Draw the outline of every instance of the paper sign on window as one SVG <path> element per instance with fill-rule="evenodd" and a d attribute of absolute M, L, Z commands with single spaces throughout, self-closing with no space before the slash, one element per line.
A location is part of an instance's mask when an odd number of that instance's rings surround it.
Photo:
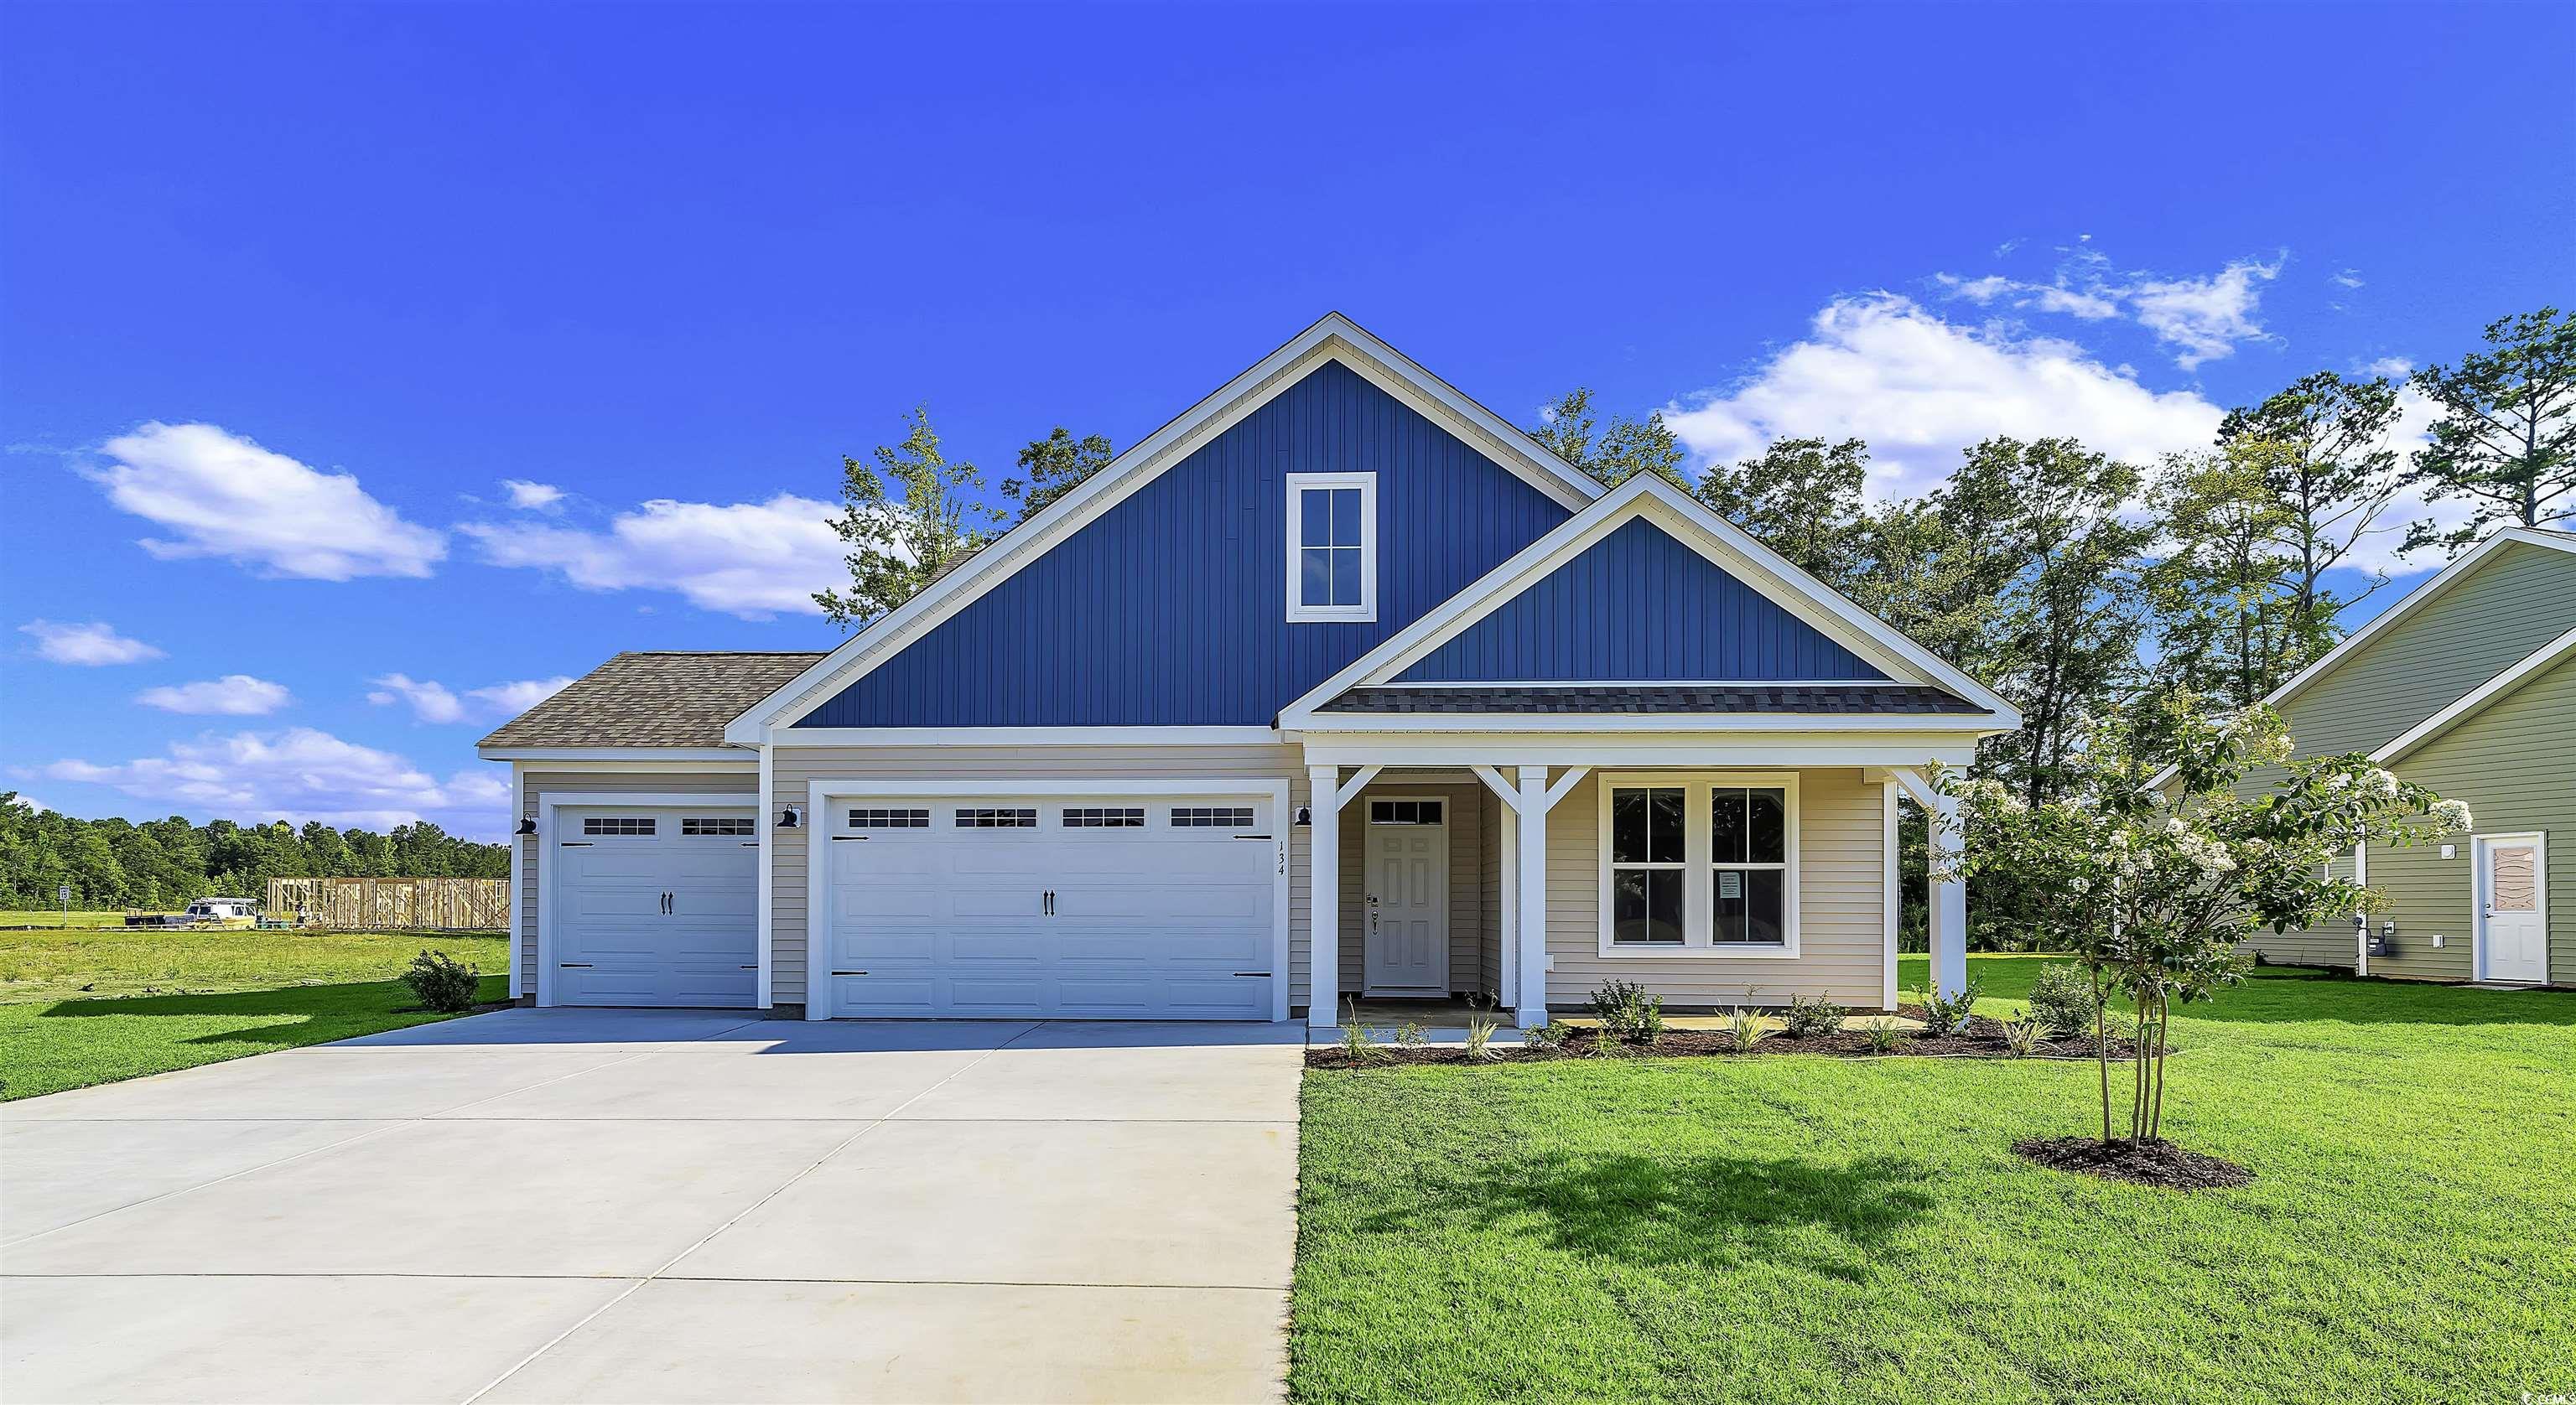
<path fill-rule="evenodd" d="M 1742 896 L 1742 873 L 1731 871 L 1722 871 L 1717 874 L 1718 882 L 1718 897 L 1727 900 L 1739 900 Z"/>

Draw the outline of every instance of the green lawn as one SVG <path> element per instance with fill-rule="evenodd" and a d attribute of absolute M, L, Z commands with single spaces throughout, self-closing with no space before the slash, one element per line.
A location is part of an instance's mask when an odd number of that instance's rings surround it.
<path fill-rule="evenodd" d="M 43 909 L 39 910 L 0 910 L 0 928 L 29 926 L 63 928 L 121 927 L 125 924 L 123 910 L 102 911 Z"/>
<path fill-rule="evenodd" d="M 2070 1176 L 2020 1161 L 2011 1140 L 2095 1126 L 2091 1064 L 1800 1056 L 1308 1072 L 1305 1082 L 1291 1386 L 1297 1400 L 2184 1401 L 2507 1400 L 2576 1386 L 2576 994 L 2482 992 L 2273 972 L 2178 1016 L 2166 1122 L 2176 1140 L 2252 1167 L 2250 1187 L 2185 1195 Z M 1992 1013 L 2007 1013 L 2042 959 L 1979 958 Z"/>
<path fill-rule="evenodd" d="M 0 933 L 0 1100 L 14 1099 L 447 1018 L 422 1009 L 396 977 L 418 950 L 434 948 L 485 970 L 484 998 L 504 998 L 507 944 L 498 935 L 117 930 Z"/>

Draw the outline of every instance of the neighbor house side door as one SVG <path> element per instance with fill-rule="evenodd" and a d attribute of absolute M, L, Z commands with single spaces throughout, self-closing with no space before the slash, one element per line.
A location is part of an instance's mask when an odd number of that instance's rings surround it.
<path fill-rule="evenodd" d="M 2477 874 L 2480 923 L 2480 976 L 2488 980 L 2546 982 L 2545 870 L 2540 836 L 2479 837 Z"/>

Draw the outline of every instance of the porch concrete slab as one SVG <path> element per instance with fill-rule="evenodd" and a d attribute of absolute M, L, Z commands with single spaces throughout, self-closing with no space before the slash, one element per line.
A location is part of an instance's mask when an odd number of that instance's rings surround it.
<path fill-rule="evenodd" d="M 0 1244 L 23 1239 L 110 1211 L 305 1154 L 398 1125 L 391 1121 L 234 1121 L 19 1119 L 0 1116 Z"/>
<path fill-rule="evenodd" d="M 886 1122 L 853 1141 L 807 1177 L 672 1266 L 671 1277 L 1287 1288 L 1294 1241 L 1295 1125 L 1271 1106 L 1272 1121 L 1122 1122 L 1090 1121 Z"/>
<path fill-rule="evenodd" d="M 326 1045 L 262 1055 L 11 1103 L 8 1120 L 172 1118 L 179 1119 L 325 1120 L 409 1118 L 450 1110 L 639 1054 L 644 1050 L 620 1045 L 509 1047 L 370 1047 Z"/>
<path fill-rule="evenodd" d="M 0 1375 L 12 1400 L 34 1402 L 455 1402 L 465 1400 L 627 1288 L 619 1280 L 355 1277 L 188 1277 L 12 1277 L 0 1283 Z"/>
<path fill-rule="evenodd" d="M 1241 1034 L 1145 1033 L 1136 1042 L 1118 1043 L 1099 1031 L 1083 1030 L 1059 1037 L 1051 1026 L 1044 1039 L 1014 1042 L 923 1097 L 900 1114 L 905 1119 L 1015 1120 L 1132 1119 L 1276 1121 L 1294 1116 L 1305 1034 L 1302 1025 L 1261 1026 L 1258 1038 Z"/>
<path fill-rule="evenodd" d="M 651 1272 L 811 1165 L 862 1124 L 772 1121 L 543 1122 L 496 1120 L 415 1122 L 311 1156 L 106 1215 L 12 1246 L 4 1265 L 10 1274 L 62 1273 L 639 1275 Z"/>
<path fill-rule="evenodd" d="M 982 1284 L 749 1283 L 657 1280 L 623 1299 L 485 1397 L 492 1402 L 591 1400 L 662 1402 L 986 1402 L 1260 1402 L 1280 1399 L 1285 1369 L 1286 1293 L 1273 1290 L 1053 1287 Z"/>

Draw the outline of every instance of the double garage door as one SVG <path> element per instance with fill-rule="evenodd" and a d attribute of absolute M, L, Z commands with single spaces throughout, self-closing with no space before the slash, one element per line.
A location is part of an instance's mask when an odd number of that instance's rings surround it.
<path fill-rule="evenodd" d="M 867 798 L 833 800 L 814 828 L 822 912 L 820 990 L 835 1016 L 1271 1019 L 1285 845 L 1268 796 L 999 796 Z"/>
<path fill-rule="evenodd" d="M 757 1004 L 757 864 L 760 853 L 754 808 L 740 804 L 677 809 L 630 807 L 561 810 L 551 854 L 553 1001 L 566 1005 L 747 1007 Z"/>

